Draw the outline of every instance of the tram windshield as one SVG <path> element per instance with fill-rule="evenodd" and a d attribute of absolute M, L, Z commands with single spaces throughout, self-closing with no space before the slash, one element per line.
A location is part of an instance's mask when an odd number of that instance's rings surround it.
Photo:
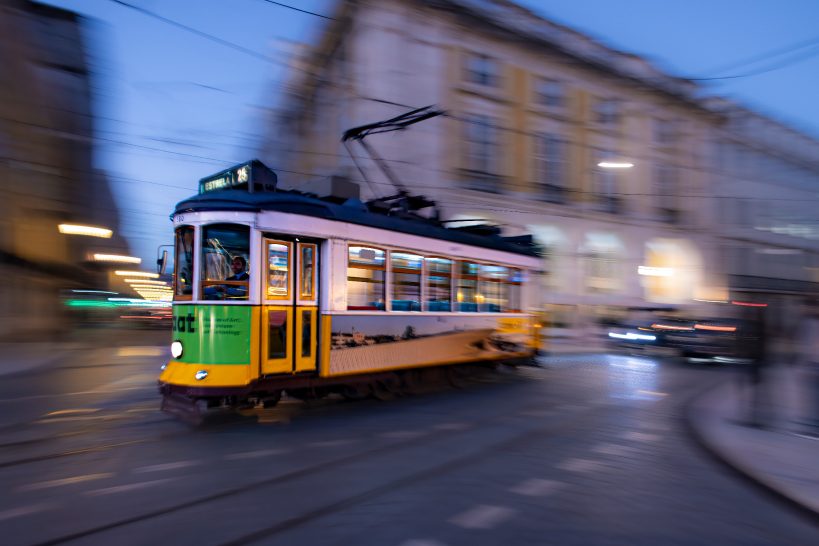
<path fill-rule="evenodd" d="M 249 227 L 237 225 L 212 225 L 203 228 L 203 236 L 201 269 L 203 299 L 210 300 L 248 300 L 249 270 Z"/>
<path fill-rule="evenodd" d="M 194 228 L 191 226 L 182 226 L 177 229 L 175 235 L 175 255 L 174 293 L 175 299 L 191 299 L 193 291 L 193 254 Z"/>

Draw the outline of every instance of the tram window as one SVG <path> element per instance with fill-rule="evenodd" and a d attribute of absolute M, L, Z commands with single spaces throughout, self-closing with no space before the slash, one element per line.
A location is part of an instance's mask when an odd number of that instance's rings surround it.
<path fill-rule="evenodd" d="M 277 359 L 286 358 L 287 354 L 287 311 L 268 311 L 268 359 Z"/>
<path fill-rule="evenodd" d="M 249 227 L 240 225 L 213 225 L 203 228 L 202 263 L 202 285 L 203 299 L 210 300 L 248 300 L 249 273 L 247 269 L 249 253 Z"/>
<path fill-rule="evenodd" d="M 479 265 L 475 263 L 460 261 L 458 267 L 457 294 L 458 310 L 462 312 L 478 312 L 478 294 L 477 290 Z"/>
<path fill-rule="evenodd" d="M 512 312 L 521 312 L 521 298 L 523 278 L 523 272 L 519 269 L 512 268 L 510 271 L 510 276 L 508 290 L 508 303 L 505 311 Z"/>
<path fill-rule="evenodd" d="M 359 246 L 349 246 L 348 251 L 348 274 L 347 282 L 348 302 L 347 309 L 352 310 L 384 310 L 385 292 L 385 260 L 386 254 L 383 250 Z"/>
<path fill-rule="evenodd" d="M 194 228 L 191 226 L 182 226 L 177 229 L 175 233 L 174 286 L 174 299 L 181 300 L 191 298 L 193 293 L 193 279 L 192 277 L 193 269 Z"/>
<path fill-rule="evenodd" d="M 421 311 L 421 276 L 423 260 L 423 256 L 402 252 L 391 252 L 390 257 L 392 272 L 392 292 L 391 311 Z"/>
<path fill-rule="evenodd" d="M 310 357 L 312 353 L 312 318 L 313 314 L 311 310 L 302 310 L 302 331 L 301 354 L 302 357 Z"/>
<path fill-rule="evenodd" d="M 425 260 L 427 268 L 427 295 L 426 310 L 433 312 L 447 312 L 451 311 L 451 298 L 452 288 L 451 284 L 452 276 L 452 260 L 432 257 Z"/>
<path fill-rule="evenodd" d="M 316 245 L 310 244 L 301 244 L 300 242 L 299 247 L 300 254 L 299 258 L 300 268 L 300 288 L 299 292 L 300 298 L 307 300 L 311 300 L 315 299 L 314 289 L 315 283 L 315 263 Z"/>
<path fill-rule="evenodd" d="M 480 270 L 478 287 L 478 298 L 479 308 L 481 312 L 500 312 L 506 310 L 508 306 L 509 270 L 507 267 L 492 265 L 481 265 Z"/>
<path fill-rule="evenodd" d="M 267 242 L 267 284 L 266 293 L 267 299 L 288 299 L 290 296 L 289 288 L 290 284 L 289 278 L 290 270 L 290 244 L 283 242 L 271 242 Z"/>

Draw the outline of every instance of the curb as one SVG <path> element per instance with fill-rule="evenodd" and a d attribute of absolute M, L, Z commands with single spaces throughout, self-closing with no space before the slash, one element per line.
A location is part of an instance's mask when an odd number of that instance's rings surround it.
<path fill-rule="evenodd" d="M 819 525 L 819 511 L 803 503 L 791 495 L 783 488 L 744 465 L 707 440 L 704 433 L 697 426 L 696 406 L 698 401 L 730 382 L 730 378 L 693 396 L 684 404 L 683 419 L 686 431 L 696 444 L 714 460 L 733 474 L 767 495 L 790 508 L 813 523 Z"/>
<path fill-rule="evenodd" d="M 77 350 L 77 347 L 63 346 L 49 350 L 47 356 L 38 358 L 35 363 L 30 361 L 24 365 L 20 365 L 13 369 L 8 370 L 4 369 L 4 364 L 0 362 L 0 377 L 16 377 L 28 375 L 33 375 L 39 373 L 44 369 L 57 362 L 68 353 Z"/>

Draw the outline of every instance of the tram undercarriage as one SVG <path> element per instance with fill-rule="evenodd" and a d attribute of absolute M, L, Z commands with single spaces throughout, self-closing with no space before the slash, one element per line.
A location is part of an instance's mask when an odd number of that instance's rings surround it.
<path fill-rule="evenodd" d="M 161 410 L 194 425 L 202 424 L 209 415 L 219 412 L 255 409 L 269 409 L 275 407 L 283 396 L 304 401 L 321 399 L 331 395 L 337 395 L 347 400 L 361 400 L 369 398 L 386 401 L 402 396 L 418 395 L 446 388 L 463 388 L 468 382 L 502 366 L 511 367 L 534 365 L 533 357 L 527 356 L 515 358 L 400 370 L 341 377 L 322 378 L 311 375 L 267 376 L 256 380 L 246 387 L 234 388 L 198 388 L 159 382 L 159 390 L 162 395 Z"/>

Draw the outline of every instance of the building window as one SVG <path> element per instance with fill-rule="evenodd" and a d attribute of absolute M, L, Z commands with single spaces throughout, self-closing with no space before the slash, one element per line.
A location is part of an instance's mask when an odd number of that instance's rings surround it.
<path fill-rule="evenodd" d="M 347 282 L 348 310 L 384 310 L 385 292 L 385 263 L 386 254 L 384 250 L 360 246 L 352 246 L 348 247 L 348 265 Z"/>
<path fill-rule="evenodd" d="M 465 73 L 465 78 L 467 82 L 475 84 L 494 87 L 498 87 L 500 82 L 500 67 L 498 61 L 486 55 L 478 54 L 470 54 L 466 56 Z"/>
<path fill-rule="evenodd" d="M 565 98 L 565 88 L 563 82 L 556 80 L 545 78 L 539 78 L 535 81 L 534 92 L 534 99 L 537 104 L 551 108 L 560 108 L 564 106 Z"/>
<path fill-rule="evenodd" d="M 494 119 L 484 115 L 470 115 L 464 121 L 464 167 L 469 178 L 469 186 L 473 189 L 483 191 L 500 192 L 499 169 L 500 148 L 498 130 Z"/>
<path fill-rule="evenodd" d="M 537 183 L 541 198 L 547 201 L 559 203 L 564 202 L 566 167 L 566 143 L 559 136 L 544 134 L 535 136 L 534 150 L 535 154 L 535 182 Z"/>
<path fill-rule="evenodd" d="M 655 181 L 656 201 L 662 220 L 674 222 L 677 218 L 677 213 L 676 198 L 678 185 L 677 180 L 677 172 L 675 168 L 667 165 L 655 165 Z"/>
<path fill-rule="evenodd" d="M 602 125 L 612 126 L 617 124 L 619 122 L 621 105 L 619 101 L 615 99 L 601 99 L 597 101 L 595 108 L 595 118 L 596 122 Z"/>
<path fill-rule="evenodd" d="M 616 213 L 620 212 L 621 204 L 617 191 L 617 173 L 615 170 L 599 167 L 594 171 L 594 177 L 595 193 L 602 210 L 606 212 Z M 611 152 L 606 151 L 601 153 L 598 162 L 614 159 L 616 156 Z"/>
<path fill-rule="evenodd" d="M 591 292 L 615 292 L 619 287 L 618 263 L 615 256 L 612 252 L 594 251 L 588 255 L 587 260 L 588 273 L 586 281 L 587 289 Z"/>
<path fill-rule="evenodd" d="M 656 143 L 666 145 L 674 143 L 677 138 L 677 127 L 676 123 L 669 120 L 655 119 L 653 125 L 653 138 Z"/>

